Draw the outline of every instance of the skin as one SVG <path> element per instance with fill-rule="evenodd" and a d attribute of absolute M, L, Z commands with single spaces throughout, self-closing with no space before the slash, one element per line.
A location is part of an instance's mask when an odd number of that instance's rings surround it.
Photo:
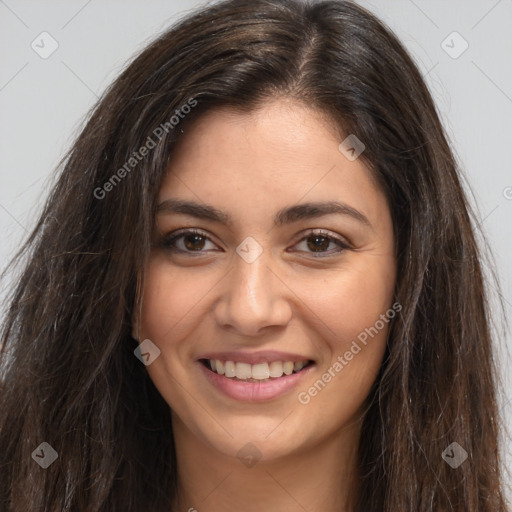
<path fill-rule="evenodd" d="M 155 243 L 146 269 L 140 317 L 134 318 L 134 336 L 141 340 L 150 339 L 162 352 L 147 368 L 151 379 L 173 411 L 173 429 L 176 440 L 180 490 L 175 510 L 207 512 L 242 510 L 249 512 L 351 510 L 349 496 L 357 490 L 356 448 L 359 441 L 363 406 L 382 362 L 389 326 L 387 322 L 362 348 L 307 404 L 299 403 L 298 394 L 307 390 L 347 351 L 363 330 L 371 326 L 392 306 L 396 274 L 396 263 L 391 216 L 387 201 L 360 158 L 350 162 L 337 148 L 345 137 L 319 112 L 287 98 L 274 98 L 247 115 L 227 108 L 210 111 L 191 123 L 177 146 L 159 193 L 158 203 L 171 198 L 207 203 L 231 215 L 233 222 L 231 226 L 182 214 L 161 211 L 155 219 Z M 203 353 L 214 350 L 281 351 L 297 353 L 315 361 L 315 366 L 297 387 L 272 400 L 259 403 L 238 401 L 222 394 L 206 380 L 197 360 Z M 287 206 L 327 200 L 340 200 L 365 215 L 371 227 L 347 215 L 332 214 L 274 227 L 274 213 Z M 164 236 L 183 228 L 196 228 L 206 233 L 208 239 L 180 238 L 175 245 L 189 254 L 174 253 L 161 243 Z M 248 264 L 235 250 L 250 235 L 264 250 L 254 262 Z M 246 467 L 236 455 L 249 442 L 255 445 L 262 458 L 252 467 Z M 309 229 L 324 229 L 330 237 L 316 250 Z M 349 247 L 337 254 L 336 236 L 349 243 Z"/>

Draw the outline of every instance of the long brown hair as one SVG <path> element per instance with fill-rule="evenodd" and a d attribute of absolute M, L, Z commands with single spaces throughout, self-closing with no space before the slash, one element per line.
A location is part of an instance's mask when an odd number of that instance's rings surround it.
<path fill-rule="evenodd" d="M 367 147 L 361 156 L 389 199 L 397 244 L 398 275 L 395 294 L 403 309 L 392 324 L 384 362 L 368 401 L 369 409 L 363 424 L 359 457 L 362 480 L 357 512 L 505 512 L 497 444 L 499 426 L 488 308 L 472 214 L 460 182 L 456 164 L 430 94 L 415 64 L 391 31 L 367 11 L 349 1 L 227 0 L 187 16 L 143 50 L 105 92 L 61 165 L 59 175 L 36 226 L 16 259 L 20 265 L 2 331 L 0 430 L 0 505 L 5 511 L 169 511 L 176 491 L 176 464 L 169 409 L 133 352 L 138 343 L 130 337 L 132 314 L 137 302 L 138 279 L 148 258 L 158 189 L 177 140 L 194 118 L 215 107 L 228 104 L 246 112 L 273 96 L 285 95 L 327 113 L 344 134 L 355 134 Z M 45 441 L 59 454 L 57 460 L 44 470 L 36 464 L 32 453 Z M 468 461 L 453 469 L 441 455 L 455 441 L 468 453 Z"/>

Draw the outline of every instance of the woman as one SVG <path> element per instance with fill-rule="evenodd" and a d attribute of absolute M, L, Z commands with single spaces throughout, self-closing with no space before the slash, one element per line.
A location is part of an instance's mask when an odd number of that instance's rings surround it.
<path fill-rule="evenodd" d="M 471 214 L 459 180 L 456 165 L 430 95 L 414 63 L 393 34 L 365 9 L 345 1 L 227 0 L 185 18 L 142 51 L 104 94 L 68 155 L 41 218 L 23 250 L 26 257 L 2 332 L 1 493 L 2 510 L 145 511 L 298 510 L 505 512 L 497 447 L 498 419 L 488 311 Z"/>

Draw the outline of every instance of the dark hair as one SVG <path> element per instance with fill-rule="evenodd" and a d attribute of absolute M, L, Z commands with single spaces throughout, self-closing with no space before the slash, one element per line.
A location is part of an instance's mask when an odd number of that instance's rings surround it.
<path fill-rule="evenodd" d="M 328 0 L 311 3 L 292 0 L 228 0 L 197 11 L 166 31 L 139 54 L 104 93 L 61 165 L 61 172 L 37 224 L 17 257 L 25 263 L 12 294 L 2 334 L 2 399 L 0 407 L 0 501 L 3 511 L 169 511 L 176 491 L 176 468 L 169 407 L 153 385 L 144 366 L 132 354 L 138 343 L 130 336 L 132 314 L 138 301 L 143 267 L 149 255 L 157 192 L 177 140 L 195 118 L 218 106 L 231 106 L 247 113 L 272 97 L 287 96 L 325 113 L 344 134 L 354 134 L 367 146 L 361 157 L 388 197 L 394 225 L 398 271 L 395 294 L 403 309 L 391 326 L 384 362 L 369 398 L 359 451 L 361 480 L 357 512 L 502 512 L 506 510 L 500 482 L 496 373 L 492 357 L 489 312 L 471 212 L 457 173 L 457 167 L 429 92 L 415 64 L 391 31 L 369 12 L 351 2 Z M 455 440 L 469 453 L 469 462 L 453 470 L 440 455 Z M 45 440 L 58 452 L 58 461 L 42 471 L 30 455 Z M 155 144 L 143 159 L 133 155 L 151 139 Z"/>

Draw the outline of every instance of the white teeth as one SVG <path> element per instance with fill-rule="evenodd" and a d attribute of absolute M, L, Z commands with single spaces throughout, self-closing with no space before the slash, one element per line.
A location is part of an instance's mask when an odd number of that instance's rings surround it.
<path fill-rule="evenodd" d="M 290 361 L 287 361 L 283 363 L 283 370 L 286 375 L 290 375 L 293 373 L 293 369 L 294 363 Z"/>
<path fill-rule="evenodd" d="M 216 360 L 210 359 L 209 364 L 212 370 L 218 374 L 230 378 L 236 378 L 240 380 L 250 380 L 252 379 L 260 381 L 268 380 L 270 378 L 278 378 L 284 375 L 291 375 L 294 371 L 299 372 L 310 362 L 306 360 L 296 362 L 290 361 L 273 361 L 269 363 L 260 363 L 252 365 L 248 363 Z"/>
<path fill-rule="evenodd" d="M 216 372 L 220 375 L 224 375 L 225 369 L 224 371 L 224 366 L 223 362 L 219 360 L 215 360 L 216 368 Z"/>
<path fill-rule="evenodd" d="M 278 361 L 275 361 L 270 363 L 269 368 L 270 377 L 275 377 L 273 378 L 281 377 L 283 373 L 283 366 L 282 362 Z"/>
<path fill-rule="evenodd" d="M 235 377 L 236 375 L 236 370 L 235 363 L 232 361 L 226 361 L 224 364 L 225 376 L 228 377 Z"/>
<path fill-rule="evenodd" d="M 269 378 L 270 374 L 269 371 L 269 367 L 268 363 L 262 363 L 258 364 L 252 365 L 252 378 L 254 379 L 261 380 Z"/>
<path fill-rule="evenodd" d="M 252 374 L 251 367 L 251 365 L 247 363 L 236 362 L 236 377 L 239 379 L 247 379 L 251 378 Z"/>

